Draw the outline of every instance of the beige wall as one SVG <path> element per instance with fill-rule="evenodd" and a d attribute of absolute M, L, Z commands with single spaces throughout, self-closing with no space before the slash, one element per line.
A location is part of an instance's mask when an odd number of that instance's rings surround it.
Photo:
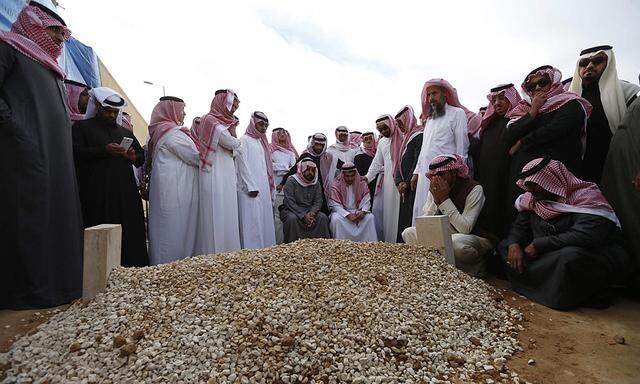
<path fill-rule="evenodd" d="M 125 92 L 117 82 L 101 60 L 98 59 L 102 86 L 111 88 L 118 92 L 123 97 L 124 97 L 128 104 L 127 111 L 131 116 L 134 129 L 134 133 L 139 142 L 143 145 L 145 144 L 148 133 L 148 124 L 146 121 L 136 108 L 132 101 L 128 97 Z"/>

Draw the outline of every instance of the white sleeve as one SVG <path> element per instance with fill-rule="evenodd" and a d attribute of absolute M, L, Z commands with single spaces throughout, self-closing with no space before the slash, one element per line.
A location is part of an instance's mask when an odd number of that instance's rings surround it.
<path fill-rule="evenodd" d="M 241 146 L 242 150 L 238 151 L 238 156 L 235 157 L 238 179 L 242 190 L 246 192 L 258 191 L 257 185 L 249 170 L 249 162 L 248 155 L 246 147 L 245 148 L 246 143 L 238 140 L 242 144 Z"/>
<path fill-rule="evenodd" d="M 181 160 L 188 165 L 195 167 L 199 167 L 200 159 L 200 155 L 193 141 L 181 132 L 172 132 L 173 137 L 169 137 L 164 142 L 162 146 Z M 182 134 L 184 138 L 180 137 Z"/>
<path fill-rule="evenodd" d="M 370 213 L 371 211 L 371 200 L 370 195 L 368 192 L 362 199 L 357 210 Z"/>
<path fill-rule="evenodd" d="M 295 161 L 290 166 L 290 159 L 294 157 L 292 156 L 287 155 L 286 160 L 286 162 L 282 162 L 283 158 L 283 155 L 279 152 L 275 152 L 272 156 L 273 162 L 272 161 L 274 171 L 277 172 L 288 172 L 295 162 Z"/>
<path fill-rule="evenodd" d="M 232 151 L 237 149 L 241 146 L 240 140 L 234 137 L 225 129 L 221 134 L 219 139 L 219 143 L 218 144 L 228 150 Z"/>
<path fill-rule="evenodd" d="M 474 187 L 467 197 L 465 203 L 464 211 L 460 213 L 454 204 L 450 199 L 445 200 L 438 208 L 442 213 L 448 216 L 451 224 L 459 234 L 470 234 L 482 210 L 485 200 L 482 187 L 479 185 Z"/>
<path fill-rule="evenodd" d="M 367 180 L 367 182 L 371 182 L 384 168 L 384 160 L 383 155 L 381 150 L 378 150 L 375 155 L 370 166 L 368 171 L 365 177 Z"/>
<path fill-rule="evenodd" d="M 459 115 L 455 120 L 455 124 L 453 128 L 456 148 L 456 153 L 466 159 L 468 154 L 469 140 L 468 135 L 467 118 L 465 112 L 459 109 Z"/>
<path fill-rule="evenodd" d="M 332 199 L 328 199 L 329 205 L 329 207 L 331 211 L 336 213 L 342 217 L 346 217 L 351 213 L 344 209 L 344 208 L 340 203 L 336 202 Z"/>
<path fill-rule="evenodd" d="M 423 214 L 426 216 L 432 216 L 436 214 L 438 210 L 438 206 L 434 203 L 433 196 L 430 191 L 429 193 L 428 191 L 427 199 L 425 204 L 423 208 Z"/>

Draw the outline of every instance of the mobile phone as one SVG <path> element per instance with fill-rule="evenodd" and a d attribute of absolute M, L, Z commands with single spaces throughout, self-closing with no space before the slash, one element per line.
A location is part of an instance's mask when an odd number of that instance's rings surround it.
<path fill-rule="evenodd" d="M 125 149 L 125 151 L 128 151 L 130 147 L 133 142 L 133 139 L 129 137 L 124 137 L 119 145 Z"/>

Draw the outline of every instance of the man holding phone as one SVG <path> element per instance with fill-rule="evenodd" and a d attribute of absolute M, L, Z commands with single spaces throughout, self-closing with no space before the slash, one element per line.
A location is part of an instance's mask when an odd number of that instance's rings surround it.
<path fill-rule="evenodd" d="M 126 105 L 126 101 L 112 89 L 104 87 L 91 89 L 87 111 L 86 120 L 76 122 L 73 127 L 73 145 L 84 224 L 85 228 L 105 223 L 122 225 L 122 246 L 121 261 L 123 266 L 144 266 L 148 264 L 144 218 L 142 206 L 131 165 L 138 167 L 144 163 L 144 152 L 132 132 L 117 124 L 117 118 Z"/>

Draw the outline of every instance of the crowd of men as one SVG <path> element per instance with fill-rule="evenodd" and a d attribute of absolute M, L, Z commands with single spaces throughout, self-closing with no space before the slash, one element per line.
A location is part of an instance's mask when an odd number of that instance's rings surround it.
<path fill-rule="evenodd" d="M 61 17 L 33 1 L 21 12 L 11 31 L 0 35 L 0 170 L 6 181 L 0 185 L 2 205 L 0 238 L 7 255 L 2 261 L 1 308 L 56 306 L 81 296 L 83 228 L 105 223 L 122 224 L 122 264 L 129 267 L 161 264 L 192 256 L 268 247 L 305 238 L 331 238 L 353 240 L 417 243 L 416 219 L 421 216 L 446 215 L 450 220 L 456 268 L 479 278 L 491 273 L 508 277 L 516 291 L 549 307 L 607 306 L 617 288 L 635 287 L 640 255 L 640 86 L 618 79 L 612 46 L 599 46 L 581 51 L 573 78 L 563 82 L 559 69 L 546 65 L 531 70 L 521 83 L 522 95 L 512 83 L 488 87 L 487 104 L 477 114 L 462 106 L 455 88 L 444 79 L 431 79 L 423 85 L 419 121 L 411 105 L 371 121 L 376 131 L 351 131 L 345 126 L 336 127 L 334 144 L 321 132 L 309 136 L 307 148 L 299 154 L 285 128 L 270 129 L 269 117 L 259 110 L 252 113 L 243 136 L 237 137 L 239 96 L 229 88 L 216 91 L 208 112 L 184 127 L 186 101 L 175 96 L 162 97 L 151 113 L 148 142 L 142 146 L 134 135 L 125 99 L 109 87 L 92 88 L 66 79 L 56 60 L 70 32 Z M 147 226 L 141 197 L 149 201 Z"/>

